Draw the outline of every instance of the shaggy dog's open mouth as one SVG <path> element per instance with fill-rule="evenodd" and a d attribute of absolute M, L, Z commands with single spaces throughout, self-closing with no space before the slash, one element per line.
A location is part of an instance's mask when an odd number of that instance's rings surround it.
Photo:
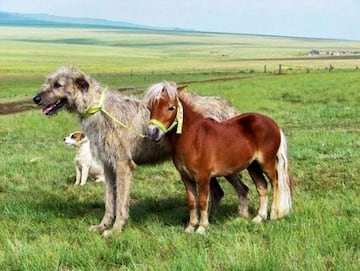
<path fill-rule="evenodd" d="M 45 115 L 52 115 L 56 113 L 60 110 L 67 104 L 67 100 L 66 98 L 62 98 L 55 103 L 49 105 L 43 108 L 42 110 Z"/>

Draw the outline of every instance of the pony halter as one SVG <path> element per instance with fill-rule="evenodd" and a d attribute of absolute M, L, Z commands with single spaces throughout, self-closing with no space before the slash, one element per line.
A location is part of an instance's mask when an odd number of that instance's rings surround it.
<path fill-rule="evenodd" d="M 164 124 L 159 121 L 155 119 L 151 119 L 149 123 L 150 124 L 154 125 L 161 130 L 165 134 L 171 131 L 177 126 L 176 132 L 177 134 L 181 134 L 182 133 L 183 121 L 183 107 L 179 99 L 177 97 L 178 104 L 177 109 L 177 113 L 175 118 L 172 124 L 167 128 L 166 128 Z"/>

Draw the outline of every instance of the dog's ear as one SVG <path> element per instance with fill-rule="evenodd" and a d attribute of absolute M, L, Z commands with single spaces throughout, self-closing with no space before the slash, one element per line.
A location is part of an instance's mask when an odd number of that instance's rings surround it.
<path fill-rule="evenodd" d="M 89 83 L 85 78 L 84 76 L 82 76 L 78 77 L 75 81 L 75 83 L 78 89 L 79 89 L 84 93 L 88 91 L 89 87 Z"/>

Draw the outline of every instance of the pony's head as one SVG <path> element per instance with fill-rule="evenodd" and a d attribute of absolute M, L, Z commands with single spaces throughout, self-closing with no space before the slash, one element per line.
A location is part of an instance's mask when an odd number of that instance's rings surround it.
<path fill-rule="evenodd" d="M 179 92 L 187 86 L 177 87 L 176 83 L 164 81 L 160 83 L 152 85 L 147 91 L 146 100 L 148 108 L 150 111 L 150 120 L 148 128 L 148 136 L 155 141 L 160 141 L 165 134 L 177 128 L 177 133 L 181 133 L 183 112 L 182 111 L 182 106 L 178 98 Z"/>

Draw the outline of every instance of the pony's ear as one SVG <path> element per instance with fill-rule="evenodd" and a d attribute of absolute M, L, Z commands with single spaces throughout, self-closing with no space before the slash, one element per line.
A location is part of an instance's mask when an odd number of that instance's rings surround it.
<path fill-rule="evenodd" d="M 83 75 L 82 75 L 76 79 L 75 82 L 76 85 L 78 89 L 79 89 L 84 93 L 88 91 L 90 83 L 89 85 L 89 83 Z"/>
<path fill-rule="evenodd" d="M 177 86 L 177 91 L 180 92 L 188 86 L 189 85 L 184 85 L 180 86 Z"/>

